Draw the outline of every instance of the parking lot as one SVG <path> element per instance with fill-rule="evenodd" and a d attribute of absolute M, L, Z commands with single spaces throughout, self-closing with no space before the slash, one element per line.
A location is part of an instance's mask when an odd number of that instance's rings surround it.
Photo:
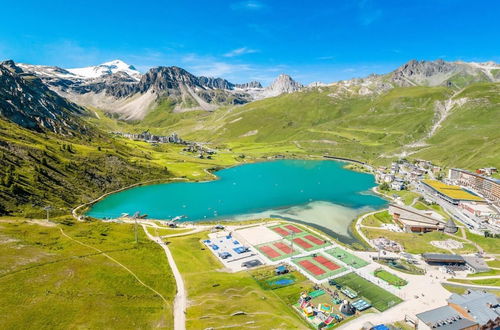
<path fill-rule="evenodd" d="M 230 271 L 235 272 L 265 264 L 265 261 L 256 253 L 254 248 L 246 242 L 241 242 L 237 238 L 233 237 L 231 233 L 226 231 L 222 231 L 209 234 L 209 239 L 202 241 L 214 254 Z"/>

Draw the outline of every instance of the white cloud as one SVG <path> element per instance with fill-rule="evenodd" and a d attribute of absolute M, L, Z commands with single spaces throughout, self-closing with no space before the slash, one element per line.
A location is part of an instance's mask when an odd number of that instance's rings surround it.
<path fill-rule="evenodd" d="M 334 59 L 334 56 L 321 56 L 316 58 L 318 60 L 330 60 Z"/>
<path fill-rule="evenodd" d="M 234 3 L 230 7 L 234 10 L 250 10 L 255 11 L 263 9 L 267 6 L 264 4 L 258 1 L 252 0 L 247 0 L 249 1 L 245 1 Z"/>
<path fill-rule="evenodd" d="M 232 50 L 229 52 L 223 55 L 225 57 L 233 57 L 247 54 L 256 53 L 257 51 L 258 50 L 248 48 L 246 47 L 242 47 L 240 48 L 239 48 Z"/>

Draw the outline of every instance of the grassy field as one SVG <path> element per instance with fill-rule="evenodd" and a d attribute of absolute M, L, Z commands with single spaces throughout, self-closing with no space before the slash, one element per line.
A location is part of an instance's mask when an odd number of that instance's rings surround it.
<path fill-rule="evenodd" d="M 220 262 L 214 257 L 212 253 L 204 248 L 200 241 L 206 238 L 206 233 L 199 233 L 182 237 L 168 239 L 171 250 L 184 279 L 189 295 L 190 304 L 187 310 L 187 329 L 203 329 L 209 327 L 243 327 L 247 324 L 254 328 L 267 329 L 271 328 L 304 329 L 306 325 L 289 305 L 289 300 L 296 300 L 300 291 L 309 285 L 302 283 L 275 290 L 263 290 L 249 272 L 229 273 L 222 271 Z M 231 316 L 234 312 L 243 311 L 246 315 Z"/>
<path fill-rule="evenodd" d="M 275 275 L 275 266 L 266 266 L 253 270 L 249 272 L 256 282 L 265 290 L 273 290 L 274 293 L 288 304 L 294 304 L 298 299 L 298 297 L 302 291 L 307 291 L 312 290 L 313 283 L 308 280 L 304 275 L 299 272 L 289 268 L 289 273 L 282 275 Z M 293 280 L 293 284 L 285 285 L 274 285 L 273 282 L 280 279 L 289 279 Z"/>
<path fill-rule="evenodd" d="M 448 281 L 466 284 L 478 285 L 491 286 L 498 286 L 500 289 L 500 278 L 492 278 L 490 279 L 479 279 L 475 280 L 455 279 L 451 279 Z"/>
<path fill-rule="evenodd" d="M 185 233 L 191 231 L 192 231 L 192 229 L 180 228 L 176 229 L 172 228 L 160 228 L 146 227 L 149 233 L 155 236 L 161 236 L 178 234 Z"/>
<path fill-rule="evenodd" d="M 447 290 L 453 293 L 462 294 L 464 294 L 469 288 L 463 286 L 459 286 L 448 284 L 442 284 L 443 287 Z M 490 290 L 492 289 L 486 290 L 486 291 L 494 294 L 498 296 L 496 297 L 500 297 L 500 287 L 499 290 Z M 477 290 L 477 288 L 475 288 L 471 287 L 470 289 L 475 290 L 473 289 Z"/>
<path fill-rule="evenodd" d="M 486 237 L 485 237 L 481 235 L 474 234 L 468 231 L 466 231 L 466 237 L 477 244 L 488 253 L 496 254 L 500 254 L 500 238 Z"/>
<path fill-rule="evenodd" d="M 349 273 L 349 274 L 336 278 L 335 281 L 343 286 L 347 286 L 357 292 L 359 296 L 365 297 L 371 303 L 373 307 L 380 311 L 384 311 L 403 301 L 398 297 L 392 294 L 367 280 L 366 280 L 359 276 L 354 273 Z"/>
<path fill-rule="evenodd" d="M 440 205 L 436 204 L 429 205 L 424 202 L 420 201 L 418 201 L 412 206 L 415 208 L 421 210 L 429 210 L 434 211 L 441 215 L 444 219 L 448 219 L 450 217 L 449 216 Z"/>
<path fill-rule="evenodd" d="M 414 264 L 410 263 L 405 260 L 400 259 L 396 262 L 381 260 L 377 260 L 375 261 L 379 263 L 387 266 L 398 271 L 403 272 L 408 274 L 419 275 L 423 275 L 425 274 L 425 270 L 414 265 Z"/>
<path fill-rule="evenodd" d="M 410 205 L 417 198 L 421 196 L 417 193 L 411 191 L 405 190 L 398 191 L 394 190 L 390 190 L 386 191 L 378 189 L 379 192 L 389 197 L 399 196 L 405 205 Z"/>
<path fill-rule="evenodd" d="M 405 286 L 408 282 L 406 280 L 402 279 L 394 274 L 387 271 L 381 268 L 378 269 L 373 272 L 375 276 L 394 286 L 399 287 Z"/>
<path fill-rule="evenodd" d="M 106 328 L 110 326 L 122 328 L 172 328 L 172 303 L 175 292 L 175 285 L 163 250 L 156 244 L 148 240 L 143 232 L 139 232 L 139 244 L 134 242 L 133 226 L 125 224 L 91 223 L 77 223 L 70 225 L 47 226 L 27 221 L 3 219 L 0 222 L 0 255 L 0 316 L 0 324 L 3 329 L 80 328 Z M 108 258 L 103 253 L 82 245 L 62 235 L 60 228 L 69 236 L 102 251 L 127 267 L 145 283 L 156 290 L 165 298 L 166 302 L 156 293 L 143 286 L 126 270 Z"/>
<path fill-rule="evenodd" d="M 450 252 L 436 247 L 429 243 L 432 241 L 447 240 L 451 237 L 441 232 L 430 232 L 425 234 L 405 233 L 393 232 L 381 229 L 361 228 L 364 234 L 370 239 L 381 237 L 385 237 L 400 243 L 406 252 L 415 254 L 419 254 L 427 252 L 446 253 Z M 476 248 L 469 244 L 464 244 L 463 252 L 476 252 Z"/>
<path fill-rule="evenodd" d="M 488 266 L 498 268 L 500 268 L 500 260 L 496 259 L 495 259 L 491 261 L 489 261 L 487 262 Z"/>
<path fill-rule="evenodd" d="M 387 212 L 389 211 L 385 210 L 371 215 L 363 219 L 363 220 L 362 224 L 367 226 L 376 227 L 380 227 L 384 224 L 388 224 L 393 223 L 392 218 L 392 216 Z"/>
<path fill-rule="evenodd" d="M 346 251 L 346 250 L 339 247 L 334 247 L 334 248 L 326 250 L 325 253 L 337 259 L 342 261 L 348 265 L 355 268 L 361 268 L 369 264 L 368 263 L 368 262 Z"/>
<path fill-rule="evenodd" d="M 500 275 L 500 270 L 496 269 L 492 269 L 489 271 L 476 273 L 470 274 L 466 277 L 473 277 L 490 276 L 496 276 Z"/>

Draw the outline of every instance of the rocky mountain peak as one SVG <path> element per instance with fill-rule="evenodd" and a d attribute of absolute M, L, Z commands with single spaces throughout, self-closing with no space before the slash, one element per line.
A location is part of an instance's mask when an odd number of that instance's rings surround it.
<path fill-rule="evenodd" d="M 80 122 L 76 115 L 81 114 L 85 111 L 75 104 L 68 101 L 51 90 L 36 76 L 25 72 L 12 61 L 0 62 L 0 116 L 26 128 L 40 131 L 46 129 L 57 133 L 70 134 L 74 130 L 84 130 L 84 126 Z"/>
<path fill-rule="evenodd" d="M 289 75 L 285 74 L 280 74 L 269 86 L 265 88 L 263 95 L 267 97 L 277 96 L 284 93 L 292 93 L 304 88 L 304 86 L 292 79 Z"/>
<path fill-rule="evenodd" d="M 260 82 L 256 81 L 252 81 L 250 82 L 241 84 L 237 84 L 233 85 L 237 88 L 244 89 L 259 89 L 263 88 Z"/>

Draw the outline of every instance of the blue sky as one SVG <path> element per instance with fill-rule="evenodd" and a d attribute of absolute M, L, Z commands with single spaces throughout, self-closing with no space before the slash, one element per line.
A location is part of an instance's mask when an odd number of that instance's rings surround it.
<path fill-rule="evenodd" d="M 56 65 L 67 68 L 93 65 L 119 58 L 143 71 L 155 65 L 177 65 L 199 75 L 219 76 L 234 82 L 258 80 L 266 84 L 280 73 L 288 73 L 301 82 L 323 81 L 328 82 L 376 73 L 388 72 L 411 59 L 428 60 L 500 61 L 500 21 L 498 17 L 500 1 L 422 0 L 297 1 L 265 0 L 223 1 L 128 1 L 86 0 L 63 1 L 18 0 L 3 3 L 0 24 L 0 58 L 33 64 Z"/>

